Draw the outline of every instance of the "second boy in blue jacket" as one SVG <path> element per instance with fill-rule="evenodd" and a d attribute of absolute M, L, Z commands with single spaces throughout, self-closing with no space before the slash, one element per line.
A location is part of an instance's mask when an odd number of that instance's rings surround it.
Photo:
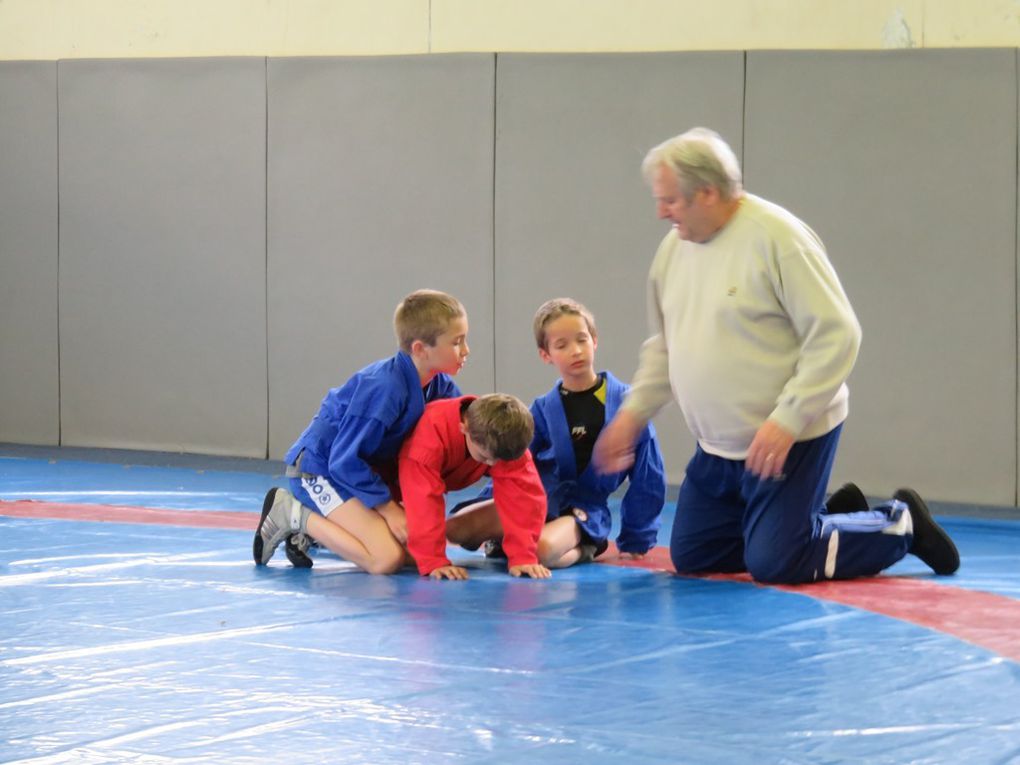
<path fill-rule="evenodd" d="M 590 463 L 592 451 L 604 423 L 613 419 L 629 387 L 608 372 L 596 372 L 593 359 L 598 337 L 593 316 L 582 304 L 565 297 L 545 302 L 534 317 L 534 335 L 542 360 L 556 367 L 562 379 L 547 393 L 534 401 L 530 407 L 536 428 L 530 449 L 548 498 L 546 520 L 538 544 L 538 559 L 547 568 L 561 568 L 592 560 L 607 549 L 612 526 L 609 496 L 626 481 L 630 483 L 621 504 L 620 532 L 616 541 L 621 554 L 638 559 L 655 545 L 665 498 L 665 479 L 662 459 L 652 426 L 647 426 L 635 446 L 634 463 L 627 471 L 610 475 L 599 475 Z M 468 512 L 491 500 L 491 489 L 486 489 L 478 498 L 458 505 L 453 512 Z M 503 557 L 498 539 L 485 543 L 488 557 Z M 451 536 L 449 541 L 470 547 L 466 540 Z"/>
<path fill-rule="evenodd" d="M 531 450 L 548 497 L 547 522 L 539 543 L 539 559 L 549 568 L 558 568 L 593 559 L 607 548 L 612 522 L 608 497 L 627 480 L 628 487 L 621 504 L 620 532 L 616 541 L 619 551 L 631 557 L 641 557 L 655 545 L 665 498 L 665 480 L 662 457 L 651 424 L 636 442 L 634 463 L 627 472 L 600 476 L 590 462 L 593 447 L 604 423 L 612 419 L 629 388 L 609 372 L 596 372 L 593 364 L 598 335 L 592 314 L 581 304 L 565 297 L 547 301 L 538 309 L 532 326 L 541 359 L 557 368 L 562 379 L 549 392 L 532 403 L 531 410 L 536 424 Z"/>

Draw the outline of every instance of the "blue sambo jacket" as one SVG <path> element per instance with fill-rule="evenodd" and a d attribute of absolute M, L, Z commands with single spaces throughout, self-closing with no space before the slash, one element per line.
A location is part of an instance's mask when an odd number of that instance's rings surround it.
<path fill-rule="evenodd" d="M 666 483 L 662 458 L 652 424 L 646 426 L 635 447 L 635 462 L 627 472 L 600 476 L 590 463 L 578 477 L 575 455 L 560 391 L 560 382 L 553 389 L 533 402 L 531 410 L 536 425 L 531 450 L 548 497 L 548 520 L 567 514 L 574 514 L 585 532 L 597 542 L 608 539 L 613 524 L 607 498 L 626 480 L 630 482 L 621 504 L 621 528 L 616 543 L 621 552 L 644 553 L 655 545 L 665 498 Z M 610 373 L 605 371 L 606 380 L 605 423 L 610 422 L 617 412 L 629 388 Z M 575 508 L 583 514 L 573 513 Z"/>
<path fill-rule="evenodd" d="M 293 465 L 302 454 L 300 468 L 303 473 L 325 476 L 337 489 L 344 500 L 355 497 L 370 508 L 392 499 L 390 489 L 373 467 L 394 462 L 404 440 L 423 414 L 426 402 L 460 396 L 460 390 L 447 374 L 437 374 L 423 390 L 415 364 L 407 353 L 400 351 L 392 357 L 375 362 L 357 372 L 341 387 L 331 389 L 324 398 L 317 414 L 285 456 L 287 465 Z"/>

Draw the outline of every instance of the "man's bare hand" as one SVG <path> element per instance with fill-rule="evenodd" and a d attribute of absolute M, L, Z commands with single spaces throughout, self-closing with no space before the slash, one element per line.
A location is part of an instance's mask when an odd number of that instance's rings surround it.
<path fill-rule="evenodd" d="M 784 474 L 786 460 L 794 442 L 794 435 L 781 426 L 770 420 L 766 420 L 756 433 L 745 461 L 745 466 L 748 471 L 764 480 L 781 478 Z"/>
<path fill-rule="evenodd" d="M 645 424 L 627 410 L 620 410 L 617 414 L 602 430 L 598 437 L 592 453 L 592 461 L 597 472 L 604 475 L 623 472 L 630 468 L 635 459 L 634 450 L 635 444 Z"/>

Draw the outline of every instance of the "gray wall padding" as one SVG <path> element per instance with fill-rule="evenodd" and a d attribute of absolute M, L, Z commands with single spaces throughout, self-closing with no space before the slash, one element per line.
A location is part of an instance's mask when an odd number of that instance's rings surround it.
<path fill-rule="evenodd" d="M 834 479 L 855 478 L 868 493 L 886 496 L 902 484 L 914 484 L 938 499 L 998 504 L 1014 503 L 1016 454 L 1016 161 L 1017 132 L 1014 52 L 1006 49 L 867 53 L 752 53 L 748 55 L 745 172 L 748 188 L 787 206 L 821 234 L 863 325 L 864 343 L 851 381 L 851 407 Z"/>
<path fill-rule="evenodd" d="M 60 260 L 61 418 L 64 444 L 159 449 L 253 456 L 266 456 L 265 207 L 265 60 L 255 59 L 60 61 Z"/>
<path fill-rule="evenodd" d="M 449 290 L 468 305 L 473 356 L 459 381 L 466 391 L 508 390 L 528 400 L 552 386 L 556 373 L 539 362 L 530 334 L 532 312 L 546 298 L 567 293 L 589 304 L 600 321 L 599 364 L 629 380 L 645 333 L 644 278 L 664 229 L 638 171 L 648 147 L 696 123 L 716 127 L 743 156 L 748 189 L 791 209 L 822 235 L 864 326 L 864 347 L 851 382 L 851 411 L 834 479 L 853 479 L 874 496 L 911 483 L 935 500 L 1015 504 L 1017 455 L 1017 51 L 959 49 L 885 52 L 769 52 L 559 55 L 475 54 L 372 58 L 130 60 L 0 64 L 0 440 L 279 457 L 310 418 L 324 392 L 364 364 L 393 352 L 391 312 L 402 295 L 420 285 Z M 658 418 L 671 480 L 678 481 L 693 444 L 674 406 Z"/>
<path fill-rule="evenodd" d="M 281 456 L 315 413 L 326 389 L 342 384 L 359 367 L 397 351 L 391 320 L 395 306 L 406 293 L 421 287 L 439 288 L 460 298 L 469 314 L 471 357 L 457 381 L 465 392 L 488 392 L 493 388 L 492 271 L 492 227 L 494 55 L 476 55 L 330 59 L 272 59 L 269 63 L 269 197 L 268 214 L 270 455 Z"/>
<path fill-rule="evenodd" d="M 52 62 L 16 62 L 0 65 L 0 440 L 36 444 L 55 444 L 59 437 L 57 294 L 58 249 L 57 226 L 57 135 L 56 64 Z"/>
<path fill-rule="evenodd" d="M 693 124 L 715 125 L 739 150 L 742 141 L 743 55 L 738 53 L 678 53 L 649 55 L 500 55 L 497 68 L 496 277 L 497 384 L 528 399 L 547 391 L 558 380 L 555 369 L 540 362 L 531 329 L 534 312 L 544 300 L 562 295 L 578 299 L 593 311 L 599 328 L 598 365 L 629 381 L 636 366 L 640 344 L 648 336 L 645 305 L 647 268 L 668 226 L 657 219 L 654 202 L 639 170 L 649 148 Z M 671 405 L 656 419 L 671 481 L 678 482 L 694 445 L 677 408 Z"/>

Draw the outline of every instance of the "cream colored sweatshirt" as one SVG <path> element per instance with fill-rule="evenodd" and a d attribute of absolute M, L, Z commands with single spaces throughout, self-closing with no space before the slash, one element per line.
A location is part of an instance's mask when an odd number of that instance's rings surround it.
<path fill-rule="evenodd" d="M 848 391 L 845 382 L 855 363 L 861 337 L 860 325 L 819 238 L 808 226 L 779 206 L 747 193 L 736 213 L 711 241 L 700 244 L 681 240 L 673 229 L 662 241 L 650 269 L 648 304 L 652 335 L 642 347 L 639 367 L 624 407 L 643 420 L 649 419 L 674 396 L 694 436 L 705 451 L 729 459 L 744 459 L 758 428 L 767 418 L 789 430 L 799 442 L 824 435 L 845 420 L 848 410 Z"/>

